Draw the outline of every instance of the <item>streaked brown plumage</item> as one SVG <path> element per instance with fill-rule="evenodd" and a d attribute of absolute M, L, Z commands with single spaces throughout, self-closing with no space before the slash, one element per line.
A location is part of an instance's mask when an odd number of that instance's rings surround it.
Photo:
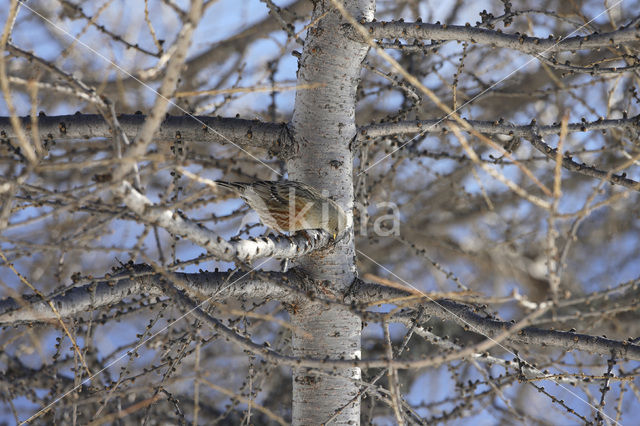
<path fill-rule="evenodd" d="M 334 239 L 348 227 L 347 216 L 341 207 L 334 201 L 322 195 L 313 187 L 297 181 L 260 181 L 249 183 L 216 181 L 218 185 L 233 190 L 253 209 L 257 212 L 262 222 L 267 226 L 279 232 L 294 232 L 307 229 L 323 229 L 332 235 Z"/>

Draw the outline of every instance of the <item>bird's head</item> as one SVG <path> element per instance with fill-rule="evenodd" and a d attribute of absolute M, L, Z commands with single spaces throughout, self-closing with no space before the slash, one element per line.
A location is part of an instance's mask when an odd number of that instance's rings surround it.
<path fill-rule="evenodd" d="M 338 237 L 342 237 L 345 232 L 350 226 L 352 220 L 350 216 L 348 216 L 340 206 L 332 200 L 329 200 L 329 211 L 328 220 L 324 223 L 323 229 L 332 235 L 334 240 Z"/>

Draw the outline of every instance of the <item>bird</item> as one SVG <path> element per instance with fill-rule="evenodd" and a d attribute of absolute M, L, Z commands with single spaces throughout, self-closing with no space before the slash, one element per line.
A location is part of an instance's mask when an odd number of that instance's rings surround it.
<path fill-rule="evenodd" d="M 320 229 L 329 233 L 334 240 L 348 228 L 348 217 L 342 208 L 334 201 L 322 195 L 314 188 L 301 182 L 291 180 L 283 181 L 266 181 L 262 180 L 249 183 L 237 182 L 215 181 L 218 186 L 235 191 L 258 215 L 263 224 L 276 231 L 282 233 L 287 232 L 292 233 L 303 230 Z"/>

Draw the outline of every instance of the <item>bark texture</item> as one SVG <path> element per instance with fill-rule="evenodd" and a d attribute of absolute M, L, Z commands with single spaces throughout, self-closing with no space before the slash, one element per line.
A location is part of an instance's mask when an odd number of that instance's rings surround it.
<path fill-rule="evenodd" d="M 298 84 L 323 83 L 323 88 L 297 91 L 292 125 L 295 147 L 293 155 L 288 160 L 289 177 L 312 185 L 322 191 L 326 190 L 351 216 L 353 204 L 352 159 L 350 144 L 356 133 L 355 116 L 355 103 L 362 62 L 368 50 L 366 45 L 348 38 L 343 29 L 344 19 L 332 6 L 330 1 L 316 3 L 311 22 L 319 20 L 318 24 L 309 29 L 298 70 Z M 295 326 L 307 333 L 294 332 L 293 343 L 294 355 L 299 357 L 325 359 L 351 359 L 360 357 L 361 319 L 342 307 L 306 303 L 299 307 L 293 318 Z M 360 377 L 360 368 L 333 369 L 326 374 L 315 374 L 304 368 L 295 368 L 293 376 L 293 424 L 323 424 L 335 414 L 336 407 L 340 407 L 356 395 L 359 389 L 351 379 Z M 342 240 L 333 250 L 308 256 L 299 263 L 315 281 L 322 281 L 337 298 L 351 285 L 355 276 L 354 249 L 353 240 L 351 236 Z M 367 0 L 346 1 L 348 10 L 355 18 L 370 21 L 373 17 L 375 2 Z M 360 424 L 360 404 L 357 400 L 332 420 L 332 424 Z"/>

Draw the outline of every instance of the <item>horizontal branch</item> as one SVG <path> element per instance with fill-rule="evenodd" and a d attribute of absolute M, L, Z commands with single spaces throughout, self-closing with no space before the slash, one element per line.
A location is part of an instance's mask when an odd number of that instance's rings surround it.
<path fill-rule="evenodd" d="M 373 38 L 378 39 L 388 38 L 411 39 L 421 39 L 439 41 L 464 41 L 515 50 L 529 54 L 537 54 L 553 52 L 573 51 L 606 47 L 617 47 L 621 44 L 636 42 L 640 39 L 640 24 L 622 27 L 615 31 L 599 34 L 592 34 L 585 36 L 538 38 L 520 34 L 506 34 L 498 30 L 492 30 L 468 26 L 423 23 L 419 22 L 373 22 L 363 24 Z M 357 32 L 349 28 L 350 36 L 359 39 Z"/>
<path fill-rule="evenodd" d="M 401 134 L 445 132 L 449 130 L 450 125 L 457 123 L 453 120 L 445 119 L 433 119 L 429 120 L 418 120 L 375 124 L 359 127 L 358 140 L 362 142 L 371 138 L 397 135 Z M 491 121 L 467 120 L 476 131 L 483 133 L 509 135 L 519 137 L 531 137 L 537 129 L 538 134 L 543 135 L 560 134 L 561 124 L 541 125 L 532 124 L 520 125 L 502 121 Z M 582 121 L 578 123 L 569 123 L 566 130 L 570 133 L 632 128 L 640 132 L 640 115 L 617 119 L 600 119 L 593 121 Z"/>
<path fill-rule="evenodd" d="M 534 327 L 525 327 L 507 338 L 508 342 L 519 344 L 530 344 L 539 346 L 558 347 L 568 351 L 576 350 L 608 356 L 615 352 L 615 357 L 633 360 L 640 360 L 640 346 L 628 343 L 595 336 L 569 332 L 542 329 Z M 448 300 L 438 300 L 420 304 L 424 309 L 424 314 L 438 318 L 450 320 L 455 322 L 465 329 L 489 338 L 493 338 L 512 328 L 512 323 L 496 320 L 482 316 L 474 312 L 469 306 Z M 376 284 L 362 282 L 355 286 L 352 301 L 359 303 L 369 303 L 416 295 L 405 291 Z"/>
<path fill-rule="evenodd" d="M 501 121 L 487 121 L 467 120 L 472 127 L 479 132 L 490 134 L 500 134 L 527 138 L 533 147 L 555 162 L 556 150 L 545 143 L 539 136 L 555 134 L 560 134 L 561 124 L 539 126 L 534 123 L 526 125 L 518 125 Z M 360 128 L 358 134 L 358 142 L 363 143 L 373 138 L 404 134 L 448 132 L 450 124 L 455 124 L 454 120 L 440 119 L 432 120 L 419 120 L 391 123 L 384 123 L 371 125 Z M 565 169 L 587 176 L 605 180 L 640 192 L 640 182 L 627 178 L 625 174 L 617 174 L 601 170 L 593 166 L 574 161 L 571 157 L 564 156 L 562 164 Z M 629 128 L 640 132 L 640 114 L 630 118 L 610 119 L 600 119 L 589 122 L 569 123 L 567 129 L 569 133 L 610 130 Z"/>
<path fill-rule="evenodd" d="M 188 143 L 199 142 L 208 142 L 224 144 L 231 142 L 242 147 L 260 147 L 268 149 L 275 154 L 293 143 L 286 123 L 273 123 L 237 118 L 198 116 L 173 116 L 167 115 L 156 135 L 157 140 L 174 141 L 178 136 L 181 141 Z M 108 123 L 99 115 L 77 113 L 73 115 L 47 116 L 41 113 L 38 117 L 39 136 L 43 140 L 68 140 L 112 137 L 112 131 Z M 370 138 L 420 132 L 437 132 L 446 131 L 452 120 L 434 119 L 375 124 L 359 127 L 357 140 L 362 141 Z M 640 115 L 628 118 L 614 119 L 601 119 L 591 122 L 569 123 L 568 132 L 580 132 L 626 128 L 634 128 L 640 131 Z M 520 125 L 498 121 L 488 121 L 466 120 L 479 132 L 491 134 L 501 134 L 517 136 L 531 136 L 534 125 Z M 118 115 L 118 121 L 130 140 L 134 140 L 144 121 L 146 116 L 141 114 Z M 0 137 L 5 138 L 16 138 L 9 117 L 0 117 Z M 560 124 L 554 125 L 536 126 L 540 135 L 559 134 Z M 21 123 L 28 131 L 31 127 L 30 117 L 21 117 Z M 202 123 L 217 132 L 208 131 Z"/>
<path fill-rule="evenodd" d="M 230 143 L 240 147 L 261 147 L 267 149 L 272 155 L 284 154 L 293 143 L 286 123 L 272 123 L 246 119 L 198 116 L 194 118 L 187 116 L 167 116 L 156 135 L 157 140 L 175 140 L 179 137 L 184 143 L 210 142 L 223 144 Z M 39 115 L 38 120 L 39 139 L 48 141 L 67 139 L 110 138 L 112 134 L 111 128 L 100 115 L 82 114 L 50 116 Z M 555 161 L 555 150 L 534 136 L 536 132 L 541 136 L 560 133 L 560 124 L 539 126 L 535 124 L 519 125 L 502 121 L 489 121 L 467 120 L 474 129 L 482 133 L 508 135 L 518 137 L 526 137 L 536 149 Z M 359 128 L 357 139 L 361 144 L 373 138 L 405 134 L 446 132 L 454 121 L 445 119 L 432 119 L 368 125 Z M 567 127 L 569 133 L 621 129 L 633 129 L 640 132 L 640 115 L 615 119 L 600 119 L 588 122 L 569 123 Z M 622 174 L 611 173 L 586 164 L 577 162 L 565 157 L 562 165 L 568 170 L 587 176 L 603 179 L 636 190 L 640 190 L 640 183 L 628 178 Z M 119 115 L 119 123 L 129 138 L 134 140 L 146 117 L 141 114 Z M 0 138 L 7 139 L 17 138 L 8 117 L 0 117 Z M 22 117 L 21 122 L 27 130 L 31 129 L 30 117 Z M 202 121 L 206 126 L 197 121 Z"/>
<path fill-rule="evenodd" d="M 255 120 L 202 116 L 173 116 L 167 115 L 154 136 L 155 140 L 172 141 L 179 139 L 185 142 L 211 142 L 223 144 L 231 144 L 241 147 L 260 147 L 268 150 L 275 156 L 292 143 L 285 123 L 266 123 Z M 40 114 L 38 118 L 38 131 L 41 141 L 99 138 L 111 138 L 113 134 L 111 128 L 101 115 L 84 114 L 76 113 L 75 115 L 47 116 Z M 130 140 L 134 141 L 147 117 L 142 114 L 118 115 L 118 121 Z M 14 139 L 16 135 L 8 117 L 0 117 L 0 137 Z M 30 131 L 31 127 L 30 117 L 22 117 L 21 122 L 24 128 Z"/>
<path fill-rule="evenodd" d="M 22 323 L 53 320 L 57 318 L 47 301 L 51 300 L 62 318 L 66 318 L 88 311 L 114 305 L 128 298 L 144 296 L 162 296 L 164 292 L 158 282 L 164 276 L 154 272 L 151 267 L 144 265 L 133 265 L 125 271 L 96 281 L 76 284 L 77 286 L 61 293 L 48 296 L 46 301 L 37 295 L 22 296 L 20 300 L 9 298 L 0 300 L 0 325 L 4 326 Z M 294 292 L 285 283 L 297 283 L 294 270 L 287 273 L 253 271 L 249 273 L 236 272 L 234 275 L 229 272 L 167 273 L 165 275 L 180 281 L 187 293 L 211 301 L 240 300 L 246 298 L 264 300 L 270 299 L 284 301 L 290 301 Z"/>
<path fill-rule="evenodd" d="M 182 302 L 191 307 L 195 306 L 195 300 L 219 301 L 245 299 L 275 300 L 294 302 L 303 296 L 300 272 L 294 269 L 286 273 L 253 271 L 249 273 L 209 272 L 191 273 L 155 273 L 150 266 L 136 265 L 123 272 L 101 280 L 87 283 L 47 298 L 52 301 L 63 319 L 86 311 L 116 304 L 125 299 L 144 295 L 175 296 L 177 289 L 170 290 L 168 295 L 167 279 L 179 283 Z M 507 338 L 508 343 L 555 347 L 609 356 L 614 352 L 615 357 L 640 361 L 640 346 L 601 337 L 569 332 L 542 329 L 534 327 L 525 327 Z M 438 300 L 415 304 L 422 307 L 425 315 L 455 322 L 467 330 L 491 338 L 510 330 L 514 324 L 478 315 L 469 306 L 449 300 Z M 199 310 L 193 313 L 218 330 L 222 328 L 229 337 L 244 348 L 277 362 L 286 364 L 313 367 L 345 366 L 386 367 L 388 361 L 365 359 L 358 361 L 301 360 L 296 358 L 284 357 L 231 332 L 216 319 Z M 46 321 L 56 318 L 49 304 L 38 296 L 30 295 L 17 300 L 11 298 L 0 300 L 0 326 L 14 325 L 29 322 Z M 357 281 L 345 299 L 346 303 L 362 304 L 381 303 L 386 301 L 415 295 L 397 288 Z M 409 368 L 431 365 L 429 360 L 392 361 L 397 368 Z M 413 314 L 401 313 L 390 319 L 401 322 L 413 318 Z"/>
<path fill-rule="evenodd" d="M 307 230 L 290 236 L 282 235 L 270 235 L 266 237 L 243 240 L 226 241 L 220 236 L 207 228 L 184 217 L 175 212 L 165 208 L 156 206 L 145 196 L 132 187 L 128 182 L 124 181 L 116 188 L 115 192 L 124 199 L 124 203 L 144 221 L 160 226 L 172 234 L 188 240 L 204 248 L 218 259 L 233 262 L 248 262 L 256 259 L 269 257 L 281 259 L 289 259 L 301 256 L 326 246 L 332 241 L 330 236 L 326 231 L 318 230 Z"/>
<path fill-rule="evenodd" d="M 552 330 L 547 330 L 534 327 L 527 327 L 507 339 L 512 343 L 531 344 L 539 346 L 560 347 L 567 351 L 578 350 L 608 356 L 615 352 L 615 357 L 636 360 L 640 360 L 640 346 L 601 337 L 571 332 Z M 443 300 L 437 302 L 437 307 L 432 309 L 441 311 L 440 317 L 445 313 L 449 318 L 462 326 L 487 337 L 494 337 L 507 330 L 511 327 L 510 323 L 483 317 L 475 313 L 467 306 L 454 302 Z"/>

